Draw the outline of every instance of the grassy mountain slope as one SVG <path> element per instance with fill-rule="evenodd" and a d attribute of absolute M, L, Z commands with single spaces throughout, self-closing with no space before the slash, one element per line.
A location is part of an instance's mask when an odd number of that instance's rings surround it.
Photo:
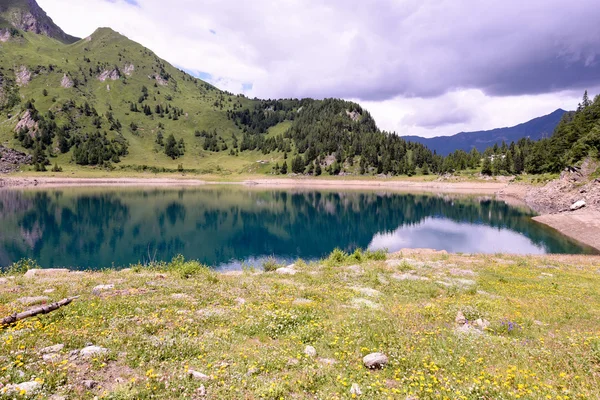
<path fill-rule="evenodd" d="M 463 150 L 467 152 L 474 148 L 482 152 L 488 147 L 504 142 L 509 143 L 513 141 L 516 142 L 522 138 L 529 138 L 533 140 L 539 140 L 545 137 L 549 137 L 561 120 L 566 111 L 558 109 L 550 114 L 549 114 L 512 127 L 500 128 L 487 131 L 467 132 L 462 132 L 452 136 L 442 137 L 425 138 L 416 136 L 405 136 L 404 139 L 423 144 L 429 148 L 444 156 L 449 154 L 457 150 Z"/>
<path fill-rule="evenodd" d="M 216 154 L 202 149 L 203 139 L 194 135 L 197 130 L 216 131 L 222 141 L 231 145 L 232 135 L 241 135 L 243 131 L 227 116 L 226 112 L 251 107 L 255 102 L 246 98 L 225 93 L 173 67 L 142 46 L 107 28 L 101 28 L 87 38 L 69 46 L 46 36 L 23 32 L 0 45 L 0 105 L 0 110 L 4 107 L 0 128 L 0 140 L 11 147 L 22 148 L 22 143 L 14 138 L 15 128 L 23 114 L 27 100 L 35 99 L 34 106 L 42 116 L 51 110 L 59 127 L 71 120 L 71 136 L 108 131 L 108 137 L 122 136 L 128 143 L 128 154 L 122 161 L 122 165 L 145 165 L 175 169 L 179 165 L 209 170 L 223 164 L 233 169 L 248 168 L 251 162 L 261 158 L 262 154 L 249 151 L 238 157 L 221 152 Z M 172 132 L 178 140 L 183 139 L 186 147 L 185 155 L 174 160 L 164 154 L 163 147 L 155 143 L 159 130 L 165 137 Z M 98 129 L 92 122 L 90 117 L 79 111 L 64 112 L 64 104 L 73 102 L 76 108 L 88 103 L 101 120 Z M 56 159 L 49 160 L 63 165 L 69 164 L 73 154 L 72 150 L 65 154 L 55 151 Z M 17 93 L 19 104 L 7 105 L 6 93 L 12 91 Z M 112 118 L 120 123 L 121 128 L 111 130 L 107 112 L 113 113 Z M 157 105 L 170 113 L 155 114 Z M 152 115 L 146 115 L 142 110 L 147 105 L 152 111 Z M 141 112 L 131 112 L 132 104 Z"/>
<path fill-rule="evenodd" d="M 34 0 L 0 0 L 0 28 L 7 28 L 12 27 L 18 29 L 48 36 L 56 39 L 64 43 L 74 43 L 79 39 L 67 34 L 53 22 Z"/>

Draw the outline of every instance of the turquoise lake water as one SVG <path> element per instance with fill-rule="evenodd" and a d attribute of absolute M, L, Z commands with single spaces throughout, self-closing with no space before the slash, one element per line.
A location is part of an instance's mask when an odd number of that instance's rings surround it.
<path fill-rule="evenodd" d="M 266 257 L 274 257 L 284 263 L 298 258 L 312 260 L 324 257 L 337 247 L 349 251 L 359 248 L 398 250 L 405 248 L 432 248 L 451 252 L 512 253 L 526 254 L 565 253 L 583 254 L 596 252 L 532 220 L 533 212 L 484 197 L 347 191 L 273 190 L 220 186 L 178 190 L 171 189 L 69 188 L 53 190 L 0 190 L 0 266 L 4 267 L 23 258 L 33 258 L 44 268 L 65 266 L 70 268 L 91 269 L 128 266 L 133 263 L 172 259 L 177 253 L 219 269 L 235 269 L 247 265 L 260 266 Z"/>

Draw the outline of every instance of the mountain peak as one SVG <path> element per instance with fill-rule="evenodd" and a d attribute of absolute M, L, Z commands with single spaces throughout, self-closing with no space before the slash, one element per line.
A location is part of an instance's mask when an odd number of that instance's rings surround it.
<path fill-rule="evenodd" d="M 0 0 L 0 20 L 4 20 L 13 27 L 17 29 L 47 36 L 58 40 L 67 44 L 73 43 L 80 39 L 67 34 L 59 27 L 52 20 L 38 4 L 35 0 Z"/>

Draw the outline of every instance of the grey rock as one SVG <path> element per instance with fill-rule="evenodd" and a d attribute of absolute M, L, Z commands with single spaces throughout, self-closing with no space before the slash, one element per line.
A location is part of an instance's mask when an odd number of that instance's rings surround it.
<path fill-rule="evenodd" d="M 362 392 L 360 387 L 357 383 L 353 383 L 350 390 L 350 394 L 353 395 L 358 396 L 362 395 Z"/>
<path fill-rule="evenodd" d="M 64 344 L 55 344 L 57 345 L 50 346 L 43 348 L 40 350 L 40 354 L 44 354 L 57 353 L 63 350 L 64 346 Z"/>
<path fill-rule="evenodd" d="M 191 370 L 188 370 L 188 375 L 192 378 L 196 380 L 206 381 L 210 380 L 210 376 L 207 375 L 197 371 L 193 370 L 189 369 Z"/>
<path fill-rule="evenodd" d="M 29 306 L 41 304 L 50 302 L 50 298 L 46 296 L 36 296 L 34 297 L 28 297 L 18 298 L 20 299 L 16 300 L 25 306 Z"/>
<path fill-rule="evenodd" d="M 490 322 L 487 320 L 483 319 L 479 318 L 481 319 L 477 319 L 474 323 L 474 326 L 482 331 L 488 329 L 490 325 Z"/>
<path fill-rule="evenodd" d="M 429 278 L 416 275 L 415 275 L 411 273 L 397 274 L 391 274 L 391 278 L 397 280 L 402 281 L 407 280 L 412 281 L 416 281 L 420 280 L 423 281 L 427 281 L 430 279 Z"/>
<path fill-rule="evenodd" d="M 44 362 L 50 363 L 58 361 L 58 360 L 60 356 L 56 353 L 52 353 L 48 354 L 44 354 L 42 357 L 42 358 Z"/>
<path fill-rule="evenodd" d="M 313 346 L 307 345 L 304 350 L 304 354 L 305 354 L 308 356 L 313 358 L 317 356 L 317 352 L 315 348 Z"/>
<path fill-rule="evenodd" d="M 363 298 L 355 298 L 353 299 L 352 300 L 352 304 L 355 308 L 359 308 L 363 307 L 372 309 L 376 309 L 380 308 L 380 304 L 374 302 L 370 300 Z"/>
<path fill-rule="evenodd" d="M 67 269 L 30 269 L 23 275 L 28 278 L 44 276 L 52 276 L 64 274 L 71 272 Z"/>
<path fill-rule="evenodd" d="M 8 283 L 8 279 L 4 278 L 0 278 L 0 285 L 4 285 Z"/>
<path fill-rule="evenodd" d="M 389 361 L 388 357 L 385 354 L 377 352 L 379 353 L 372 353 L 368 355 L 363 358 L 363 363 L 367 368 L 372 369 L 380 369 L 384 367 Z"/>
<path fill-rule="evenodd" d="M 82 383 L 82 384 L 86 389 L 91 390 L 95 388 L 99 385 L 99 382 L 92 380 L 84 380 L 80 382 Z"/>
<path fill-rule="evenodd" d="M 14 394 L 18 394 L 23 391 L 26 397 L 33 394 L 42 388 L 42 384 L 36 381 L 27 381 L 29 382 L 24 382 L 17 384 L 10 384 L 5 387 L 5 394 L 13 395 Z"/>
<path fill-rule="evenodd" d="M 329 358 L 318 358 L 317 361 L 322 364 L 324 365 L 331 366 L 335 365 L 337 362 L 336 360 Z"/>
<path fill-rule="evenodd" d="M 574 203 L 570 206 L 570 210 L 573 211 L 580 209 L 586 206 L 586 202 L 584 200 L 580 200 Z"/>
<path fill-rule="evenodd" d="M 107 284 L 105 285 L 101 285 L 95 286 L 92 290 L 92 294 L 98 295 L 102 293 L 103 292 L 110 291 L 114 290 L 114 284 Z"/>
<path fill-rule="evenodd" d="M 293 268 L 293 265 L 290 265 L 292 266 L 278 268 L 275 272 L 278 274 L 287 275 L 295 275 L 298 271 Z"/>
<path fill-rule="evenodd" d="M 364 287 L 352 287 L 349 289 L 356 291 L 365 296 L 372 297 L 377 297 L 383 294 L 379 291 L 375 289 Z"/>
<path fill-rule="evenodd" d="M 82 357 L 89 357 L 101 354 L 107 353 L 108 349 L 101 347 L 91 345 L 93 346 L 88 346 L 80 350 L 79 353 Z"/>

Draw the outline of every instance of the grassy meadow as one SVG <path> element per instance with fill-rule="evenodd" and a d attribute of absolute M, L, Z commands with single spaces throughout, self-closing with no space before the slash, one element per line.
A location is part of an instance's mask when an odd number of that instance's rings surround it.
<path fill-rule="evenodd" d="M 220 273 L 179 257 L 171 262 L 98 272 L 68 272 L 28 277 L 22 272 L 33 265 L 25 262 L 6 272 L 0 280 L 0 317 L 26 309 L 31 297 L 47 296 L 49 302 L 80 295 L 73 303 L 57 311 L 0 328 L 0 391 L 8 398 L 101 399 L 351 399 L 591 399 L 600 397 L 600 293 L 600 258 L 577 256 L 518 257 L 502 255 L 472 255 L 425 251 L 407 251 L 396 254 L 334 251 L 326 260 L 308 264 L 300 260 L 291 268 L 277 271 L 280 266 L 268 261 L 261 270 Z M 380 370 L 369 370 L 363 364 L 362 357 L 374 352 L 384 353 L 390 361 Z M 92 344 L 106 350 L 87 357 L 77 351 Z M 31 392 L 15 387 L 24 382 L 37 382 Z M 65 345 L 56 351 L 43 348 L 59 344 Z"/>

